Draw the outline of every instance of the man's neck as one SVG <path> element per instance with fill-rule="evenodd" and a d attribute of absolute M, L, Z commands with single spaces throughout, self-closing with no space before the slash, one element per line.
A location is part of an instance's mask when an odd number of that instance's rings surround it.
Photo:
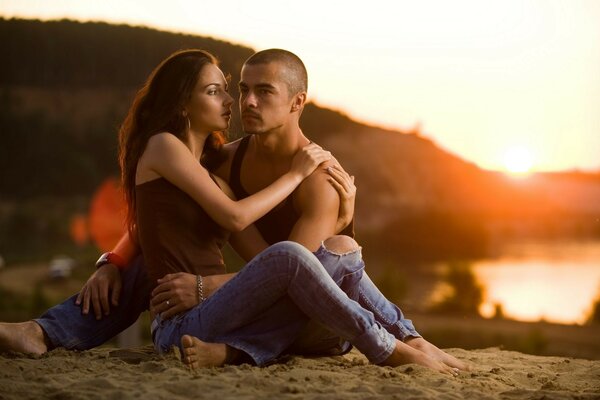
<path fill-rule="evenodd" d="M 252 140 L 255 153 L 257 158 L 268 163 L 278 164 L 291 162 L 294 156 L 299 149 L 305 146 L 310 142 L 303 134 L 300 128 L 297 125 L 295 128 L 285 130 L 281 129 L 270 132 L 253 135 Z"/>

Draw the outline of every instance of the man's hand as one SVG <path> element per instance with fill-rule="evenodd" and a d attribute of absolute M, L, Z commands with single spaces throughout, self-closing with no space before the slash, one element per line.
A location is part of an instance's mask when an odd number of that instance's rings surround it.
<path fill-rule="evenodd" d="M 178 273 L 168 274 L 157 281 L 159 285 L 151 292 L 150 310 L 153 315 L 160 314 L 162 319 L 168 319 L 182 312 L 185 312 L 199 304 L 196 275 L 179 271 Z M 203 292 L 204 300 L 208 298 L 224 284 L 233 277 L 236 273 L 202 276 L 203 284 Z"/>
<path fill-rule="evenodd" d="M 158 280 L 158 286 L 152 291 L 151 295 L 150 310 L 155 314 L 160 314 L 163 319 L 168 319 L 182 312 L 184 312 L 198 305 L 199 301 L 198 296 L 196 275 L 183 272 L 168 274 Z"/>
<path fill-rule="evenodd" d="M 110 298 L 112 306 L 117 306 L 121 291 L 122 285 L 121 277 L 118 268 L 112 264 L 105 264 L 93 273 L 81 290 L 76 300 L 76 305 L 82 305 L 82 313 L 86 316 L 89 312 L 91 302 L 97 320 L 101 319 L 103 314 L 108 316 L 110 312 L 109 295 L 110 291 Z"/>

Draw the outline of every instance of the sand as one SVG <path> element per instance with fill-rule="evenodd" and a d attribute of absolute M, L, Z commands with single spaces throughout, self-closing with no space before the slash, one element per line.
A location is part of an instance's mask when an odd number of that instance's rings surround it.
<path fill-rule="evenodd" d="M 364 357 L 354 350 L 345 356 L 314 358 L 293 357 L 263 368 L 246 365 L 188 371 L 174 353 L 164 356 L 155 355 L 150 346 L 127 350 L 103 348 L 82 352 L 72 352 L 59 349 L 39 357 L 10 354 L 0 355 L 0 399 L 106 399 L 139 398 L 158 399 L 380 399 L 574 399 L 600 399 L 600 361 L 594 361 L 561 357 L 535 356 L 495 348 L 476 350 L 448 349 L 449 353 L 475 364 L 475 371 L 462 373 L 458 378 L 448 377 L 416 365 L 410 365 L 394 368 L 369 365 Z"/>

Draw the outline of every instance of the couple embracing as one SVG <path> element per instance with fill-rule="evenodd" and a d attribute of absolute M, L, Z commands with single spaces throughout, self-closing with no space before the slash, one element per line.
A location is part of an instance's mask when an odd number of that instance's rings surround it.
<path fill-rule="evenodd" d="M 228 94 L 228 82 L 213 55 L 199 49 L 174 52 L 155 69 L 137 95 L 119 132 L 119 159 L 128 212 L 128 232 L 113 251 L 100 257 L 97 268 L 80 293 L 52 308 L 36 320 L 14 324 L 0 323 L 0 348 L 38 354 L 57 347 L 83 350 L 98 346 L 131 325 L 148 307 L 152 315 L 152 338 L 157 352 L 168 352 L 172 346 L 180 346 L 183 362 L 192 368 L 247 362 L 265 366 L 286 354 L 334 355 L 346 353 L 353 345 L 374 364 L 394 366 L 414 362 L 453 376 L 469 366 L 423 339 L 398 307 L 386 299 L 366 274 L 359 246 L 353 238 L 354 181 L 329 153 L 305 138 L 298 123 L 306 101 L 308 81 L 305 66 L 297 56 L 285 50 L 271 49 L 255 53 L 242 65 L 239 104 L 245 138 L 225 144 L 222 133 L 228 128 L 234 99 Z M 238 273 L 227 273 L 220 250 L 227 241 L 247 263 Z"/>

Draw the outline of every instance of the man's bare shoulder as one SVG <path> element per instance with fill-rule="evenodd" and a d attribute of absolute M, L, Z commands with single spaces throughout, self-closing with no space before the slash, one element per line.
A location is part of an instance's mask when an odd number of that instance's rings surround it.
<path fill-rule="evenodd" d="M 239 138 L 232 141 L 223 144 L 223 150 L 226 151 L 231 151 L 235 152 L 243 138 Z"/>
<path fill-rule="evenodd" d="M 329 181 L 330 176 L 326 169 L 328 165 L 321 165 L 314 172 L 301 183 L 294 193 L 294 206 L 298 212 L 310 209 L 335 207 L 339 207 L 339 197 L 337 192 Z"/>
<path fill-rule="evenodd" d="M 222 148 L 223 153 L 226 155 L 227 159 L 230 163 L 232 159 L 240 144 L 242 140 L 242 138 L 240 138 L 233 141 L 224 144 Z"/>
<path fill-rule="evenodd" d="M 329 182 L 330 175 L 327 171 L 328 167 L 335 165 L 341 166 L 338 160 L 334 157 L 331 159 L 323 163 L 310 175 L 300 184 L 296 192 L 301 195 L 306 195 L 310 196 L 315 195 L 326 195 L 329 193 L 337 193 L 333 187 Z M 324 148 L 322 149 L 326 150 L 328 149 Z"/>

